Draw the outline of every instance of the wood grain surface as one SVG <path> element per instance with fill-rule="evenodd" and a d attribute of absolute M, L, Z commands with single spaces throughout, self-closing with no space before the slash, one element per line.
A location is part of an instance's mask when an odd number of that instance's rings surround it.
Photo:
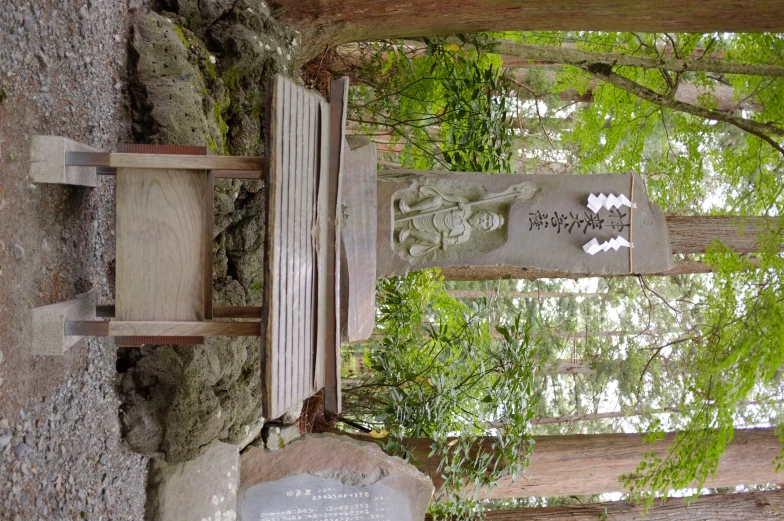
<path fill-rule="evenodd" d="M 207 176 L 204 171 L 132 169 L 120 168 L 117 173 L 116 250 L 116 292 L 115 315 L 118 320 L 203 320 L 205 308 L 205 252 L 207 237 L 205 232 Z M 138 333 L 147 336 L 153 333 Z"/>

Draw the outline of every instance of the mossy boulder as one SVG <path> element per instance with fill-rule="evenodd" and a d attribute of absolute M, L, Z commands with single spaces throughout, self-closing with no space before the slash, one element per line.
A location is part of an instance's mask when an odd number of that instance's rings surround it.
<path fill-rule="evenodd" d="M 208 91 L 200 68 L 192 62 L 192 53 L 184 43 L 184 31 L 169 19 L 154 13 L 147 13 L 136 17 L 133 25 L 129 56 L 131 97 L 132 101 L 134 134 L 143 142 L 166 144 L 185 144 L 209 146 L 216 154 L 225 151 L 227 129 L 212 109 L 217 104 Z"/>
<path fill-rule="evenodd" d="M 260 352 L 257 339 L 239 338 L 209 338 L 201 346 L 159 346 L 140 358 L 135 366 L 124 375 L 122 384 L 125 400 L 122 424 L 126 440 L 134 450 L 153 456 L 162 456 L 169 462 L 186 461 L 195 457 L 216 439 L 235 444 L 241 442 L 250 427 L 256 424 L 261 416 L 262 392 L 260 374 Z"/>

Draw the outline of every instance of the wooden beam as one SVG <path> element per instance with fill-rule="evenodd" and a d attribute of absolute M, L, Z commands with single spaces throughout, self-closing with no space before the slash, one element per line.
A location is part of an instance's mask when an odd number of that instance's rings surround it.
<path fill-rule="evenodd" d="M 262 307 L 250 307 L 228 306 L 215 306 L 213 313 L 214 318 L 227 318 L 250 319 L 258 319 L 262 318 Z"/>
<path fill-rule="evenodd" d="M 204 337 L 196 336 L 179 337 L 159 336 L 143 336 L 119 337 L 114 337 L 116 347 L 120 348 L 127 347 L 139 347 L 143 345 L 167 344 L 184 345 L 199 345 L 204 343 Z"/>
<path fill-rule="evenodd" d="M 211 170 L 211 171 L 216 179 L 239 179 L 252 180 L 256 179 L 261 180 L 263 177 L 263 172 L 260 170 Z M 116 175 L 116 168 L 105 166 L 98 166 L 96 173 L 100 175 L 112 176 Z"/>
<path fill-rule="evenodd" d="M 204 294 L 204 320 L 212 320 L 214 311 L 213 298 L 213 237 L 214 217 L 213 213 L 214 207 L 214 173 L 211 171 L 206 171 L 206 185 L 204 199 L 205 210 L 203 221 L 203 228 L 204 244 L 202 253 L 204 258 L 203 274 Z"/>
<path fill-rule="evenodd" d="M 65 323 L 65 335 L 78 336 L 148 336 L 171 337 L 196 336 L 259 336 L 260 332 L 259 324 L 252 322 L 173 322 L 135 321 L 70 321 Z"/>
<path fill-rule="evenodd" d="M 261 171 L 263 167 L 263 159 L 258 157 L 208 156 L 114 153 L 80 152 L 67 152 L 66 157 L 66 166 L 87 166 L 125 168 L 149 168 L 172 169 L 207 170 Z"/>

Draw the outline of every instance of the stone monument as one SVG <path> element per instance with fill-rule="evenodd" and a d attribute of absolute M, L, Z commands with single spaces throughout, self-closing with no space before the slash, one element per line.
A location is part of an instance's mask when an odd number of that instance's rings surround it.
<path fill-rule="evenodd" d="M 400 459 L 384 454 L 376 444 L 354 440 L 346 436 L 325 434 L 306 436 L 272 453 L 253 447 L 242 455 L 241 464 L 240 490 L 238 496 L 238 520 L 243 521 L 419 521 L 423 520 L 434 491 L 431 479 Z"/>
<path fill-rule="evenodd" d="M 419 171 L 380 171 L 377 194 L 378 219 L 377 236 L 377 277 L 398 276 L 413 270 L 431 267 L 513 265 L 521 267 L 600 275 L 661 272 L 670 268 L 671 256 L 665 218 L 660 208 L 649 201 L 642 181 L 634 174 L 571 175 L 529 175 L 425 172 Z"/>

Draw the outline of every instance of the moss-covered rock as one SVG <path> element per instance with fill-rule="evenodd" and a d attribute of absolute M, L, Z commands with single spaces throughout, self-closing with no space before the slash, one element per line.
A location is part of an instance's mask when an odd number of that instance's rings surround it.
<path fill-rule="evenodd" d="M 159 346 L 140 359 L 135 367 L 124 376 L 123 383 L 125 395 L 135 397 L 126 401 L 123 425 L 126 440 L 134 450 L 150 455 L 161 455 L 171 462 L 186 461 L 198 455 L 215 439 L 231 443 L 239 443 L 251 425 L 255 424 L 261 416 L 260 350 L 254 338 L 208 338 L 203 346 Z"/>
<path fill-rule="evenodd" d="M 133 113 L 134 132 L 140 141 L 152 143 L 206 145 L 218 153 L 225 150 L 227 129 L 222 129 L 214 114 L 205 110 L 205 100 L 208 106 L 215 103 L 209 94 L 200 69 L 191 60 L 191 53 L 183 42 L 183 31 L 170 20 L 155 13 L 147 13 L 136 18 L 134 22 L 129 57 L 131 72 L 130 85 Z"/>

